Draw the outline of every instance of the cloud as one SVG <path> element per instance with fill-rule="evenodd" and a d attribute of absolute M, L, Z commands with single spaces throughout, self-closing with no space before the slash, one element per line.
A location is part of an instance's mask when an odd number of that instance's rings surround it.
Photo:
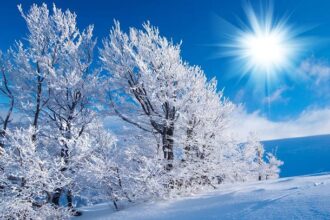
<path fill-rule="evenodd" d="M 301 63 L 298 69 L 298 74 L 301 78 L 302 79 L 308 83 L 308 87 L 320 96 L 328 98 L 330 98 L 330 64 L 327 60 L 321 59 L 317 59 L 313 57 L 307 59 L 302 62 Z"/>
<path fill-rule="evenodd" d="M 325 81 L 330 81 L 330 65 L 327 61 L 319 59 L 312 58 L 308 58 L 301 63 L 299 68 L 299 72 L 305 74 L 310 78 L 316 79 L 315 83 L 318 84 L 319 84 Z"/>
<path fill-rule="evenodd" d="M 247 113 L 244 108 L 240 108 L 235 112 L 233 116 L 233 120 L 230 126 L 230 131 L 234 133 L 238 137 L 242 140 L 246 140 L 246 137 L 252 132 L 256 133 L 261 140 L 267 140 L 287 138 L 308 136 L 324 134 L 330 134 L 330 107 L 326 108 L 308 109 L 301 113 L 297 118 L 286 121 L 272 121 L 261 115 L 258 111 L 251 113 Z"/>
<path fill-rule="evenodd" d="M 297 117 L 292 119 L 280 121 L 271 121 L 259 111 L 248 113 L 244 107 L 239 108 L 235 111 L 233 121 L 229 130 L 242 140 L 246 140 L 246 138 L 251 132 L 255 132 L 263 140 L 280 139 L 284 138 L 299 137 L 326 134 L 330 134 L 330 107 L 328 104 L 327 107 L 307 108 Z M 327 60 L 311 57 L 301 62 L 301 63 L 297 71 L 299 77 L 305 84 L 310 91 L 318 96 L 322 100 L 330 98 L 330 64 Z M 284 96 L 286 92 L 292 88 L 282 87 L 276 90 L 268 96 L 262 99 L 262 103 L 266 104 L 277 102 L 287 103 L 290 99 Z"/>
<path fill-rule="evenodd" d="M 242 103 L 244 99 L 244 96 L 246 92 L 245 92 L 244 88 L 240 88 L 242 89 L 239 89 L 234 98 L 234 101 L 237 103 Z"/>
<path fill-rule="evenodd" d="M 263 97 L 265 98 L 261 101 L 264 103 L 268 103 L 268 104 L 276 102 L 280 102 L 287 103 L 289 100 L 289 98 L 286 98 L 283 96 L 286 90 L 287 92 L 288 88 L 286 87 L 282 87 L 276 90 L 271 94 L 269 96 Z"/>
<path fill-rule="evenodd" d="M 264 116 L 258 111 L 248 113 L 244 107 L 240 107 L 235 110 L 232 116 L 232 120 L 229 126 L 228 132 L 234 135 L 234 137 L 243 142 L 247 140 L 247 138 L 251 133 L 255 133 L 262 140 L 270 140 L 288 138 L 309 136 L 325 134 L 330 134 L 330 106 L 323 108 L 308 108 L 297 117 L 293 119 L 282 121 L 271 121 Z M 121 139 L 126 139 L 127 134 L 131 134 L 132 130 L 136 131 L 136 128 L 130 124 L 123 121 L 119 118 L 115 116 L 108 116 L 103 119 L 105 127 L 109 129 Z"/>

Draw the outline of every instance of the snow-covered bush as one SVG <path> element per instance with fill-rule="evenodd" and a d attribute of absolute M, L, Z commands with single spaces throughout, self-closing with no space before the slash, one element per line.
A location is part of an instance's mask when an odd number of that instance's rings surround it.
<path fill-rule="evenodd" d="M 0 161 L 2 169 L 0 179 L 1 190 L 0 209 L 0 219 L 44 219 L 48 217 L 52 217 L 65 218 L 69 216 L 69 210 L 64 208 L 56 207 L 50 204 L 51 194 L 55 189 L 66 185 L 68 181 L 65 176 L 58 172 L 62 165 L 62 161 L 49 155 L 43 146 L 32 140 L 32 136 L 35 132 L 33 126 L 26 129 L 17 129 L 11 132 L 8 132 L 3 151 L 0 157 Z"/>
<path fill-rule="evenodd" d="M 240 144 L 239 155 L 240 157 L 238 162 L 236 165 L 236 169 L 240 171 L 236 174 L 238 178 L 236 179 L 245 181 L 250 180 L 264 180 L 278 177 L 280 171 L 279 167 L 284 163 L 277 159 L 274 155 L 270 153 L 266 153 L 265 157 L 265 151 L 263 146 L 258 139 L 255 134 L 251 134 L 247 142 L 243 144 Z"/>
<path fill-rule="evenodd" d="M 115 205 L 117 201 L 123 200 L 124 198 L 129 199 L 127 194 L 128 192 L 124 189 L 122 184 L 125 173 L 121 173 L 121 166 L 125 165 L 118 162 L 121 158 L 120 151 L 117 149 L 115 136 L 98 125 L 94 124 L 93 128 L 90 132 L 86 132 L 80 137 L 78 142 L 72 142 L 68 144 L 70 150 L 69 154 L 73 154 L 75 155 L 69 169 L 75 172 L 76 180 L 75 179 L 76 184 L 73 190 L 75 192 L 82 198 L 91 203 L 103 201 L 113 201 Z M 86 151 L 81 153 L 82 145 L 87 146 Z"/>
<path fill-rule="evenodd" d="M 266 156 L 267 163 L 264 165 L 266 166 L 264 169 L 264 179 L 275 179 L 279 177 L 280 169 L 279 167 L 283 165 L 284 163 L 284 162 L 278 159 L 271 153 L 267 153 Z"/>

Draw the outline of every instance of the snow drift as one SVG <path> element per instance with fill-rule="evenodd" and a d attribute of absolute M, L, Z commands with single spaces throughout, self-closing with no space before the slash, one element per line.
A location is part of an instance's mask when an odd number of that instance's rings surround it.
<path fill-rule="evenodd" d="M 186 219 L 255 219 L 330 219 L 330 174 L 325 175 L 294 177 L 273 180 L 236 184 L 233 185 L 229 184 L 225 185 L 219 190 L 200 195 L 195 195 L 190 197 L 175 199 L 168 201 L 149 202 L 144 204 L 137 205 L 117 212 L 113 212 L 109 204 L 103 204 L 83 209 L 84 215 L 75 219 L 79 220 L 90 219 L 104 219 L 119 220 L 123 219 L 128 220 L 132 219 L 137 220 L 150 220 L 155 219 L 159 220 Z"/>

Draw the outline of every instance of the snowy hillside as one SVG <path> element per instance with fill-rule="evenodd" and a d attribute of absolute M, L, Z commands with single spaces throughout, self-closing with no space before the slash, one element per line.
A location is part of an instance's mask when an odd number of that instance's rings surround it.
<path fill-rule="evenodd" d="M 100 205 L 83 209 L 84 213 L 83 216 L 74 219 L 80 220 L 87 219 L 109 219 L 142 220 L 153 219 L 157 220 L 186 219 L 330 219 L 330 174 L 325 175 L 284 178 L 276 180 L 232 185 L 224 185 L 220 190 L 204 194 L 168 201 L 149 202 L 145 204 L 137 205 L 121 211 L 113 213 L 112 208 L 108 205 Z"/>
<path fill-rule="evenodd" d="M 222 185 L 220 189 L 215 192 L 167 201 L 152 202 L 134 205 L 118 212 L 114 212 L 112 203 L 99 205 L 82 209 L 84 213 L 82 217 L 76 218 L 80 220 L 89 219 L 203 219 L 317 219 L 330 219 L 330 164 L 328 159 L 330 156 L 330 135 L 317 136 L 266 141 L 263 142 L 266 151 L 275 153 L 279 158 L 285 162 L 281 169 L 280 176 L 285 178 L 268 181 L 246 183 L 231 185 Z M 321 172 L 327 172 L 327 175 L 314 175 Z M 308 176 L 296 177 L 300 175 L 310 175 Z"/>
<path fill-rule="evenodd" d="M 280 177 L 285 177 L 314 174 L 322 172 L 330 172 L 330 165 L 329 161 L 330 155 L 330 135 L 318 135 L 320 136 L 315 136 L 295 138 L 267 141 L 263 142 L 266 151 L 275 153 L 274 154 L 281 160 L 285 162 L 281 167 Z"/>

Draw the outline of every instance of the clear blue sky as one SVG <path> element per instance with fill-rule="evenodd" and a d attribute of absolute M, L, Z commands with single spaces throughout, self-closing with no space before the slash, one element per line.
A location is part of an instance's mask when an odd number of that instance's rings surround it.
<path fill-rule="evenodd" d="M 235 102 L 242 102 L 249 113 L 257 111 L 262 115 L 270 120 L 279 121 L 294 119 L 307 109 L 330 107 L 330 94 L 324 94 L 330 92 L 330 70 L 328 60 L 330 56 L 330 0 L 278 0 L 274 1 L 275 17 L 290 14 L 288 24 L 301 28 L 315 27 L 302 34 L 315 39 L 299 56 L 294 65 L 297 69 L 306 60 L 312 60 L 310 65 L 316 65 L 316 70 L 311 68 L 305 71 L 314 71 L 321 69 L 323 75 L 312 74 L 306 73 L 306 79 L 299 79 L 299 77 L 290 77 L 290 72 L 275 84 L 267 94 L 261 93 L 254 89 L 259 82 L 247 83 L 248 76 L 241 78 L 235 73 L 233 66 L 238 65 L 231 57 L 222 58 L 214 56 L 222 49 L 211 45 L 222 43 L 226 30 L 219 22 L 219 17 L 226 20 L 235 25 L 239 23 L 240 18 L 244 24 L 244 13 L 242 9 L 243 0 L 160 0 L 120 0 L 116 1 L 96 0 L 90 1 L 84 0 L 24 1 L 9 0 L 1 2 L 0 13 L 0 49 L 5 50 L 17 40 L 27 35 L 25 24 L 18 11 L 16 5 L 21 3 L 25 11 L 34 3 L 46 2 L 49 6 L 54 2 L 58 7 L 76 12 L 79 27 L 83 28 L 90 24 L 95 24 L 95 35 L 100 43 L 102 38 L 108 35 L 110 29 L 113 24 L 113 19 L 119 20 L 124 30 L 131 26 L 140 27 L 143 22 L 148 20 L 154 25 L 159 27 L 161 34 L 172 39 L 176 42 L 183 41 L 182 48 L 182 57 L 191 64 L 201 65 L 209 78 L 216 76 L 219 82 L 219 89 L 225 88 L 225 95 Z M 251 1 L 254 7 L 257 8 L 266 1 Z M 269 102 L 265 102 L 265 96 L 269 96 Z M 317 79 L 322 81 L 316 83 Z"/>

